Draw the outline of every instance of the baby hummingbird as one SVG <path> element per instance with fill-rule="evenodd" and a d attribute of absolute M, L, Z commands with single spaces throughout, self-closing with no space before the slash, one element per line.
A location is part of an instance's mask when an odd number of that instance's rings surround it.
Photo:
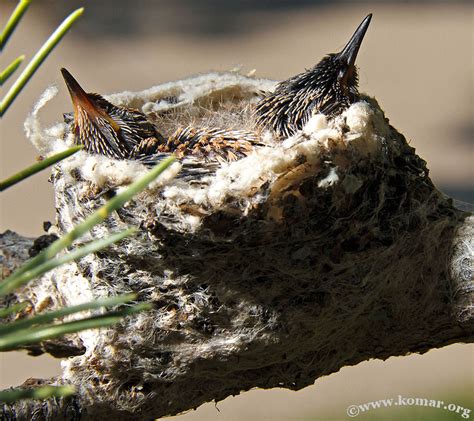
<path fill-rule="evenodd" d="M 360 46 L 371 20 L 372 14 L 369 14 L 361 23 L 349 41 L 341 52 L 327 55 L 317 65 L 310 69 L 278 84 L 274 92 L 267 95 L 256 105 L 255 112 L 257 122 L 260 126 L 272 129 L 280 136 L 287 137 L 302 129 L 311 116 L 318 113 L 322 113 L 329 117 L 333 117 L 340 113 L 358 99 L 358 77 L 355 62 Z"/>
<path fill-rule="evenodd" d="M 113 105 L 98 94 L 85 92 L 79 84 L 64 67 L 61 71 L 71 96 L 74 108 L 73 130 L 76 144 L 84 145 L 87 152 L 103 155 L 117 159 L 130 159 L 139 160 L 148 165 L 154 165 L 165 156 L 173 153 L 179 158 L 189 158 L 185 166 L 201 161 L 203 163 L 216 163 L 237 160 L 249 154 L 255 146 L 261 146 L 256 135 L 250 132 L 241 130 L 228 130 L 216 128 L 206 128 L 182 127 L 178 128 L 166 139 L 146 117 L 143 113 L 134 109 Z M 65 119 L 69 124 L 73 120 L 66 115 Z"/>
<path fill-rule="evenodd" d="M 84 145 L 87 152 L 105 155 L 112 158 L 123 159 L 133 159 L 144 151 L 155 152 L 154 144 L 164 143 L 164 138 L 156 129 L 154 125 L 147 120 L 144 114 L 134 109 L 115 106 L 96 93 L 86 93 L 79 84 L 67 70 L 62 67 L 61 71 L 72 100 L 74 108 L 74 120 L 73 127 L 76 144 Z"/>

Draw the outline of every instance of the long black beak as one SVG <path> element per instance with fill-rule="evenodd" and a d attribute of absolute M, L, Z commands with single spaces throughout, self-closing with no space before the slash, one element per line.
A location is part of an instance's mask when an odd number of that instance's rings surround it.
<path fill-rule="evenodd" d="M 69 91 L 74 107 L 81 106 L 86 109 L 92 107 L 93 105 L 88 95 L 75 79 L 65 68 L 61 68 L 61 72 L 64 79 L 67 87 Z"/>
<path fill-rule="evenodd" d="M 349 41 L 339 55 L 347 64 L 348 68 L 354 65 L 359 49 L 369 25 L 373 14 L 368 14 L 365 18 L 361 23 Z"/>
<path fill-rule="evenodd" d="M 104 111 L 100 109 L 92 98 L 83 89 L 75 79 L 65 68 L 61 68 L 61 72 L 65 81 L 67 87 L 69 91 L 74 107 L 75 118 L 78 118 L 78 111 L 81 107 L 86 112 L 90 119 L 99 118 L 106 119 L 114 129 L 118 132 L 120 129 L 117 123 Z"/>

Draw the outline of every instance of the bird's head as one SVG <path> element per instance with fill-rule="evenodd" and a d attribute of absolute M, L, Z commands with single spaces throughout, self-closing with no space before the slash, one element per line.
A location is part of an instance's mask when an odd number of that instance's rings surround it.
<path fill-rule="evenodd" d="M 308 89 L 315 88 L 320 90 L 322 95 L 328 92 L 335 96 L 331 101 L 340 102 L 342 98 L 347 98 L 349 103 L 353 102 L 354 98 L 358 93 L 358 75 L 355 63 L 360 47 L 371 20 L 372 14 L 369 14 L 362 22 L 342 51 L 334 54 L 330 54 L 321 60 L 314 68 L 307 72 L 310 78 L 313 74 L 315 86 L 308 86 Z"/>
<path fill-rule="evenodd" d="M 372 15 L 370 13 L 362 22 L 341 52 L 325 56 L 317 65 L 306 71 L 280 83 L 274 92 L 265 97 L 256 106 L 257 119 L 261 125 L 271 127 L 279 134 L 288 136 L 301 129 L 311 116 L 317 113 L 321 113 L 331 117 L 339 113 L 358 99 L 358 76 L 355 63 L 360 46 L 370 23 Z"/>
<path fill-rule="evenodd" d="M 116 106 L 104 99 L 101 95 L 93 93 L 86 93 L 76 80 L 66 69 L 62 68 L 61 72 L 71 97 L 74 109 L 74 128 L 75 142 L 84 146 L 88 152 L 104 155 L 114 158 L 123 159 L 130 158 L 132 151 L 142 140 L 153 137 L 161 139 L 160 135 L 142 113 L 136 110 Z"/>

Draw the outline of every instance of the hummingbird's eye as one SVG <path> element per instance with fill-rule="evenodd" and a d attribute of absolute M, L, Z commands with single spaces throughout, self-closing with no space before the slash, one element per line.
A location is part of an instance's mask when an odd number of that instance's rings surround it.
<path fill-rule="evenodd" d="M 342 82 L 345 77 L 346 77 L 346 73 L 347 73 L 345 69 L 340 69 L 338 73 L 338 74 L 337 78 L 339 82 Z"/>
<path fill-rule="evenodd" d="M 350 64 L 351 65 L 345 66 L 339 71 L 338 76 L 338 82 L 342 85 L 346 87 L 347 87 L 353 83 L 354 76 L 356 69 L 354 65 Z"/>

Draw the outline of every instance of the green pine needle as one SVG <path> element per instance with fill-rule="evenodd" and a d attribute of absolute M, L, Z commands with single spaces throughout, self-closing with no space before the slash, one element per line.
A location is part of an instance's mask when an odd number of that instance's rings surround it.
<path fill-rule="evenodd" d="M 26 389 L 20 389 L 6 390 L 0 391 L 0 402 L 9 403 L 14 402 L 20 399 L 36 399 L 40 400 L 45 399 L 52 397 L 64 397 L 72 395 L 75 393 L 75 388 L 71 385 L 67 385 L 63 386 L 45 386 L 36 388 Z"/>
<path fill-rule="evenodd" d="M 72 147 L 61 152 L 44 159 L 36 163 L 31 166 L 26 168 L 6 179 L 0 182 L 0 192 L 1 192 L 10 187 L 39 172 L 48 167 L 72 155 L 84 147 L 81 145 Z"/>
<path fill-rule="evenodd" d="M 21 64 L 25 58 L 25 55 L 22 55 L 18 57 L 0 73 L 0 86 L 4 86 L 3 85 L 8 78 L 12 75 Z"/>
<path fill-rule="evenodd" d="M 32 0 L 21 0 L 11 15 L 5 27 L 0 36 L 0 51 L 4 51 L 3 50 L 8 40 L 23 16 L 27 9 L 31 1 Z"/>
<path fill-rule="evenodd" d="M 0 335 L 2 335 L 13 332 L 20 329 L 30 328 L 30 327 L 52 322 L 56 319 L 80 312 L 123 304 L 136 299 L 136 294 L 129 294 L 118 296 L 105 298 L 81 304 L 63 308 L 57 310 L 39 314 L 33 317 L 25 318 L 6 324 L 0 325 Z"/>
<path fill-rule="evenodd" d="M 116 242 L 121 240 L 132 233 L 136 232 L 136 228 L 130 228 L 105 238 L 90 242 L 83 246 L 74 250 L 73 251 L 58 258 L 53 257 L 43 262 L 36 265 L 32 268 L 22 273 L 18 276 L 12 275 L 4 280 L 0 285 L 0 295 L 3 295 L 19 287 L 53 269 L 57 267 L 103 249 Z"/>
<path fill-rule="evenodd" d="M 0 318 L 4 318 L 14 313 L 18 313 L 25 309 L 30 304 L 27 302 L 21 302 L 5 308 L 0 309 Z M 5 324 L 0 324 L 0 330 L 4 327 L 9 325 Z"/>
<path fill-rule="evenodd" d="M 80 8 L 69 15 L 48 39 L 38 51 L 11 87 L 3 99 L 0 104 L 0 117 L 3 115 L 26 84 L 47 57 L 64 36 L 77 19 L 82 15 L 84 8 Z M 3 44 L 3 33 L 2 35 L 2 46 Z"/>
<path fill-rule="evenodd" d="M 40 342 L 49 339 L 53 339 L 70 333 L 74 333 L 85 330 L 105 327 L 113 325 L 121 321 L 123 317 L 142 311 L 149 310 L 154 306 L 150 303 L 142 303 L 118 311 L 106 313 L 102 315 L 96 316 L 59 324 L 53 324 L 31 328 L 14 330 L 15 332 L 0 337 L 0 352 L 10 351 L 28 344 Z"/>

